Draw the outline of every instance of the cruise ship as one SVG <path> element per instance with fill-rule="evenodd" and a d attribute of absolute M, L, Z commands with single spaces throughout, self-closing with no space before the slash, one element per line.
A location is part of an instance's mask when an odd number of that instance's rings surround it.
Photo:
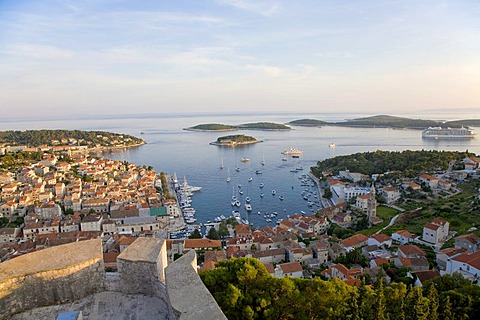
<path fill-rule="evenodd" d="M 299 155 L 303 154 L 303 151 L 298 149 L 292 148 L 285 150 L 282 152 L 282 154 L 287 155 Z"/>
<path fill-rule="evenodd" d="M 425 138 L 442 139 L 447 138 L 445 139 L 458 138 L 474 138 L 475 134 L 472 130 L 463 127 L 461 128 L 454 128 L 444 127 L 446 128 L 438 127 L 430 127 L 422 131 L 422 137 Z"/>

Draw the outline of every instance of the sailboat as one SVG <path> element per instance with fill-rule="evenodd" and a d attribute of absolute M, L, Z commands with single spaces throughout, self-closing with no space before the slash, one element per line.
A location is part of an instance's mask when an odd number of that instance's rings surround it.
<path fill-rule="evenodd" d="M 229 167 L 228 169 L 228 175 L 226 179 L 227 182 L 230 182 L 231 180 Z"/>
<path fill-rule="evenodd" d="M 224 160 L 222 156 L 221 161 L 220 169 L 223 169 L 224 167 Z"/>
<path fill-rule="evenodd" d="M 264 166 L 265 164 L 265 158 L 263 153 L 263 159 L 262 157 L 261 165 Z"/>

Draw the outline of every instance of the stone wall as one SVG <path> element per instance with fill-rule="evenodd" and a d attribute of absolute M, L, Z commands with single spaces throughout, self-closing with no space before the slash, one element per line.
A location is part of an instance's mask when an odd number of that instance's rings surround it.
<path fill-rule="evenodd" d="M 166 241 L 161 239 L 142 238 L 138 238 L 117 257 L 117 268 L 120 275 L 119 286 L 119 290 L 124 293 L 141 294 L 166 298 L 165 284 L 165 269 L 167 265 L 166 245 Z"/>
<path fill-rule="evenodd" d="M 205 286 L 197 273 L 197 264 L 195 251 L 191 250 L 168 266 L 166 270 L 166 277 L 167 291 L 171 305 L 176 315 L 178 320 L 196 320 L 200 319 L 219 320 L 225 320 L 227 319 L 216 302 L 213 297 Z"/>
<path fill-rule="evenodd" d="M 102 257 L 102 247 L 100 238 L 92 240 L 83 241 L 50 248 L 18 257 L 0 264 L 0 319 L 6 319 L 15 313 L 43 306 L 68 302 L 82 298 L 90 294 L 104 290 L 104 267 Z"/>

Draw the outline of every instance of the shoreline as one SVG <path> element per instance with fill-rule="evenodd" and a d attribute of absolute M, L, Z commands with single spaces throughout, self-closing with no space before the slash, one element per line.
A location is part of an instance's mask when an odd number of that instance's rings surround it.
<path fill-rule="evenodd" d="M 238 142 L 216 142 L 218 141 L 211 142 L 208 144 L 212 145 L 228 147 L 234 147 L 244 145 L 248 145 L 263 142 L 262 140 L 254 140 L 256 141 Z"/>

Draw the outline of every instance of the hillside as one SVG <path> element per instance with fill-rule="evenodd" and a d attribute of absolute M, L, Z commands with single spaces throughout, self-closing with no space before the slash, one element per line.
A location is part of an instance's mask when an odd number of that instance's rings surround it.
<path fill-rule="evenodd" d="M 29 147 L 66 145 L 85 146 L 94 146 L 99 145 L 103 147 L 126 147 L 146 143 L 141 139 L 130 135 L 99 131 L 67 130 L 59 129 L 57 130 L 37 130 L 15 131 L 0 131 L 0 143 L 12 145 L 25 145 Z"/>
<path fill-rule="evenodd" d="M 267 122 L 258 122 L 254 123 L 249 123 L 237 125 L 233 125 L 217 124 L 213 123 L 209 124 L 202 124 L 196 125 L 192 127 L 186 128 L 183 130 L 192 131 L 233 131 L 242 129 L 259 130 L 292 130 L 289 126 L 282 124 Z"/>
<path fill-rule="evenodd" d="M 444 124 L 448 126 L 450 127 L 459 126 L 469 126 L 480 127 L 480 119 L 467 119 L 465 120 L 449 121 Z"/>
<path fill-rule="evenodd" d="M 466 157 L 467 153 L 463 152 L 435 151 L 412 151 L 409 150 L 401 152 L 381 151 L 358 153 L 344 156 L 339 156 L 318 162 L 316 166 L 312 167 L 312 172 L 319 178 L 322 171 L 330 170 L 337 174 L 339 170 L 349 170 L 353 172 L 358 172 L 369 175 L 383 173 L 389 171 L 402 171 L 406 176 L 410 176 L 432 170 L 447 170 L 450 161 L 455 160 L 460 160 Z"/>
<path fill-rule="evenodd" d="M 379 115 L 368 117 L 355 119 L 343 122 L 337 122 L 333 124 L 340 126 L 363 127 L 380 127 L 401 128 L 420 129 L 424 129 L 433 126 L 439 126 L 443 124 L 439 122 L 432 120 L 413 119 L 384 115 Z"/>
<path fill-rule="evenodd" d="M 289 125 L 296 126 L 317 127 L 319 127 L 327 124 L 329 123 L 321 120 L 311 119 L 298 119 L 300 120 L 295 120 L 288 122 Z"/>

